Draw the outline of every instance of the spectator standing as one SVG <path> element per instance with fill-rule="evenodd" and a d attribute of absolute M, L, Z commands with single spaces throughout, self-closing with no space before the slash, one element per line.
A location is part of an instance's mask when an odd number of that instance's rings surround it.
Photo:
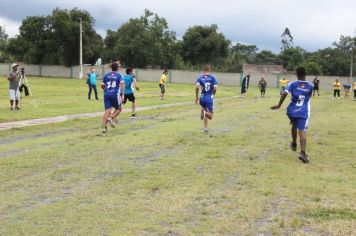
<path fill-rule="evenodd" d="M 316 75 L 313 81 L 314 88 L 313 91 L 313 97 L 315 96 L 315 92 L 317 92 L 318 96 L 320 96 L 319 89 L 320 80 L 319 80 L 317 76 Z"/>
<path fill-rule="evenodd" d="M 10 109 L 13 110 L 18 110 L 20 109 L 19 104 L 20 97 L 19 88 L 20 77 L 20 73 L 18 70 L 18 65 L 17 63 L 13 63 L 11 67 L 12 67 L 12 69 L 9 73 L 7 78 L 9 82 L 9 89 L 10 105 Z"/>
<path fill-rule="evenodd" d="M 289 80 L 285 79 L 287 78 L 283 78 L 279 81 L 280 83 L 280 94 L 281 96 L 284 92 L 288 84 Z"/>
<path fill-rule="evenodd" d="M 262 77 L 260 81 L 259 82 L 259 87 L 261 95 L 261 99 L 263 97 L 265 97 L 265 93 L 267 85 L 267 81 Z"/>
<path fill-rule="evenodd" d="M 99 73 L 95 70 L 94 66 L 91 66 L 89 71 L 87 75 L 88 77 L 87 79 L 88 89 L 89 87 L 88 98 L 90 101 L 91 97 L 92 90 L 94 90 L 96 100 L 98 100 L 98 96 L 96 84 L 97 84 L 97 80 L 99 76 Z"/>
<path fill-rule="evenodd" d="M 335 99 L 336 95 L 338 95 L 338 99 L 340 99 L 340 94 L 341 84 L 338 79 L 336 79 L 332 86 L 333 86 L 334 92 L 333 99 Z"/>

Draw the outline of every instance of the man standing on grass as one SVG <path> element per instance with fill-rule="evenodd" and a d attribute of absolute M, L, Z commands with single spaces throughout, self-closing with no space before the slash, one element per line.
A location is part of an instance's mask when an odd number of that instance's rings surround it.
<path fill-rule="evenodd" d="M 208 133 L 208 121 L 212 119 L 213 118 L 214 102 L 214 95 L 216 94 L 217 88 L 217 81 L 215 77 L 215 76 L 210 74 L 211 69 L 210 65 L 206 65 L 204 69 L 204 73 L 197 79 L 195 93 L 196 91 L 196 101 L 195 99 L 196 104 L 198 104 L 198 100 L 201 107 L 201 120 L 204 120 L 204 133 Z M 201 86 L 201 95 L 199 99 L 199 90 Z"/>
<path fill-rule="evenodd" d="M 260 80 L 258 85 L 260 90 L 261 95 L 261 99 L 263 97 L 265 97 L 265 93 L 267 85 L 267 82 L 262 76 L 261 80 Z"/>
<path fill-rule="evenodd" d="M 168 71 L 169 70 L 165 69 L 161 76 L 159 83 L 160 91 L 160 100 L 164 100 L 165 89 L 167 85 L 167 79 Z"/>
<path fill-rule="evenodd" d="M 90 101 L 91 97 L 92 90 L 94 90 L 95 95 L 95 99 L 98 100 L 98 95 L 96 86 L 97 82 L 97 78 L 99 77 L 99 74 L 95 69 L 93 65 L 92 66 L 91 64 L 90 69 L 87 75 L 88 76 L 87 80 L 88 88 L 89 86 L 88 98 Z"/>
<path fill-rule="evenodd" d="M 313 97 L 315 96 L 315 92 L 317 92 L 318 96 L 320 96 L 319 89 L 320 80 L 319 80 L 317 76 L 316 75 L 313 81 L 314 89 L 313 93 Z"/>
<path fill-rule="evenodd" d="M 274 110 L 280 108 L 285 99 L 288 94 L 291 94 L 291 101 L 287 109 L 287 115 L 289 118 L 292 126 L 291 130 L 292 140 L 290 146 L 293 151 L 297 151 L 297 133 L 299 129 L 299 136 L 300 140 L 301 152 L 298 158 L 304 163 L 309 163 L 308 155 L 306 153 L 306 132 L 308 127 L 308 123 L 310 115 L 310 99 L 312 95 L 313 89 L 313 85 L 309 82 L 305 80 L 305 67 L 298 67 L 296 71 L 297 73 L 298 80 L 293 82 L 289 83 L 285 90 L 281 96 L 279 104 L 270 108 Z"/>
<path fill-rule="evenodd" d="M 10 109 L 13 110 L 15 109 L 18 110 L 20 109 L 19 104 L 20 94 L 19 90 L 20 72 L 16 69 L 18 69 L 18 64 L 14 63 L 12 65 L 12 71 L 10 71 L 7 78 L 9 82 L 9 86 L 10 104 Z"/>
<path fill-rule="evenodd" d="M 119 115 L 122 109 L 121 107 L 121 103 L 124 99 L 124 93 L 120 97 L 119 89 L 121 86 L 121 91 L 125 91 L 125 84 L 122 75 L 118 72 L 119 64 L 115 62 L 111 64 L 111 70 L 113 71 L 107 73 L 104 77 L 101 86 L 104 91 L 104 100 L 105 112 L 103 116 L 103 128 L 102 132 L 105 133 L 107 132 L 107 127 L 108 121 L 113 129 L 115 126 L 112 117 L 115 117 Z M 111 114 L 113 108 L 116 110 Z"/>

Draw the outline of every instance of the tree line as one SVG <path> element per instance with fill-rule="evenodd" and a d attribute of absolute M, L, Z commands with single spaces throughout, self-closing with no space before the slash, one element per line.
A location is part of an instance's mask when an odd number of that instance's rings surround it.
<path fill-rule="evenodd" d="M 317 75 L 328 75 L 347 76 L 350 72 L 350 59 L 352 45 L 355 45 L 356 39 L 349 36 L 342 36 L 329 47 L 313 52 L 309 52 L 300 47 L 294 45 L 291 31 L 286 27 L 281 36 L 281 51 L 277 54 L 268 50 L 259 51 L 257 45 L 247 45 L 239 43 L 234 44 L 219 31 L 217 25 L 192 26 L 187 29 L 182 39 L 178 39 L 175 32 L 169 29 L 167 20 L 147 10 L 138 18 L 131 18 L 116 30 L 108 30 L 105 39 L 94 30 L 95 19 L 87 11 L 76 8 L 70 10 L 55 8 L 49 16 L 29 16 L 23 20 L 19 30 L 19 35 L 9 38 L 4 29 L 0 25 L 0 62 L 22 61 L 29 64 L 45 64 L 71 66 L 79 64 L 79 21 L 81 17 L 83 24 L 83 62 L 87 64 L 94 64 L 99 57 L 105 62 L 120 60 L 126 66 L 142 68 L 200 69 L 203 64 L 209 63 L 213 65 L 215 71 L 234 72 L 242 72 L 242 64 L 275 65 L 282 65 L 288 71 L 294 71 L 296 67 L 301 65 L 305 66 L 308 74 Z"/>

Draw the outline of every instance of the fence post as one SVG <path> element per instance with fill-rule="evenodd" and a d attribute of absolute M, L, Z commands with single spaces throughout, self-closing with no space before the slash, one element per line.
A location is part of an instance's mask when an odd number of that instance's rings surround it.
<path fill-rule="evenodd" d="M 70 69 L 70 78 L 73 78 L 73 66 L 71 66 Z"/>
<path fill-rule="evenodd" d="M 39 65 L 39 77 L 42 77 L 42 65 Z"/>
<path fill-rule="evenodd" d="M 276 87 L 279 88 L 280 84 L 279 82 L 280 78 L 280 74 L 278 73 L 276 76 Z"/>
<path fill-rule="evenodd" d="M 243 74 L 244 73 L 240 73 L 240 84 L 239 82 L 240 88 L 242 86 Z"/>
<path fill-rule="evenodd" d="M 8 65 L 8 71 L 12 71 L 11 64 L 10 62 Z"/>

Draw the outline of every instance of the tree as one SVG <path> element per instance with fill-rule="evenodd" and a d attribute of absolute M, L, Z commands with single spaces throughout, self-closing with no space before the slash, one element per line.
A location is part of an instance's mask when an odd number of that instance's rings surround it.
<path fill-rule="evenodd" d="M 34 64 L 59 64 L 68 66 L 79 64 L 79 18 L 83 19 L 83 58 L 84 62 L 91 63 L 95 62 L 100 55 L 103 45 L 102 37 L 94 31 L 94 20 L 88 12 L 75 8 L 70 11 L 57 8 L 53 10 L 52 15 L 46 16 L 30 16 L 24 19 L 20 27 L 20 35 L 16 38 L 9 41 L 8 50 L 14 57 L 27 63 Z"/>
<path fill-rule="evenodd" d="M 254 64 L 265 65 L 274 65 L 278 64 L 278 59 L 277 54 L 276 56 L 273 52 L 266 50 L 260 51 L 262 52 L 257 53 Z"/>
<path fill-rule="evenodd" d="M 310 61 L 306 61 L 303 65 L 305 67 L 306 73 L 306 74 L 311 75 L 322 75 L 322 73 L 320 65 L 316 62 L 312 60 L 308 60 Z"/>
<path fill-rule="evenodd" d="M 222 33 L 217 33 L 218 29 L 217 25 L 213 25 L 209 26 L 194 26 L 189 28 L 185 33 L 183 37 L 182 48 L 182 56 L 184 60 L 196 65 L 207 63 L 216 64 L 222 64 L 224 60 L 228 55 L 228 50 L 230 43 L 225 37 Z"/>
<path fill-rule="evenodd" d="M 345 36 L 341 35 L 339 39 L 339 42 L 334 42 L 333 45 L 334 46 L 342 51 L 346 53 L 349 53 L 351 51 L 351 47 L 356 45 L 356 37 L 354 38 L 353 38 L 349 36 Z"/>
<path fill-rule="evenodd" d="M 287 49 L 292 48 L 294 44 L 293 43 L 293 36 L 292 36 L 290 31 L 288 27 L 286 27 L 281 36 L 282 38 L 281 42 L 282 44 L 281 51 L 283 51 Z"/>
<path fill-rule="evenodd" d="M 0 26 L 0 62 L 4 62 L 6 59 L 6 48 L 7 44 L 8 36 L 6 33 L 4 28 Z"/>
<path fill-rule="evenodd" d="M 105 40 L 106 52 L 107 60 L 114 60 L 121 59 L 125 65 L 144 68 L 148 66 L 155 67 L 173 67 L 176 56 L 178 53 L 178 47 L 176 37 L 174 32 L 169 30 L 167 21 L 164 19 L 146 9 L 143 15 L 139 18 L 132 18 L 118 29 L 117 32 L 109 31 Z M 118 54 L 121 58 L 116 58 Z"/>
<path fill-rule="evenodd" d="M 59 60 L 58 64 L 63 64 L 67 66 L 79 64 L 79 37 L 80 33 L 79 30 L 80 18 L 82 19 L 83 29 L 83 63 L 93 64 L 101 56 L 101 52 L 103 48 L 103 41 L 100 35 L 95 32 L 94 25 L 95 21 L 89 12 L 75 8 L 69 11 L 57 8 L 52 12 L 53 32 L 53 40 L 56 44 L 56 50 Z"/>
<path fill-rule="evenodd" d="M 293 56 L 290 59 L 290 60 L 287 65 L 286 69 L 289 71 L 294 71 L 296 68 L 304 63 L 304 59 L 303 54 L 302 54 L 298 52 L 295 53 L 291 55 Z"/>
<path fill-rule="evenodd" d="M 232 47 L 232 51 L 236 53 L 241 64 L 252 63 L 253 60 L 257 53 L 258 49 L 256 45 L 246 45 L 238 43 L 236 45 Z"/>

